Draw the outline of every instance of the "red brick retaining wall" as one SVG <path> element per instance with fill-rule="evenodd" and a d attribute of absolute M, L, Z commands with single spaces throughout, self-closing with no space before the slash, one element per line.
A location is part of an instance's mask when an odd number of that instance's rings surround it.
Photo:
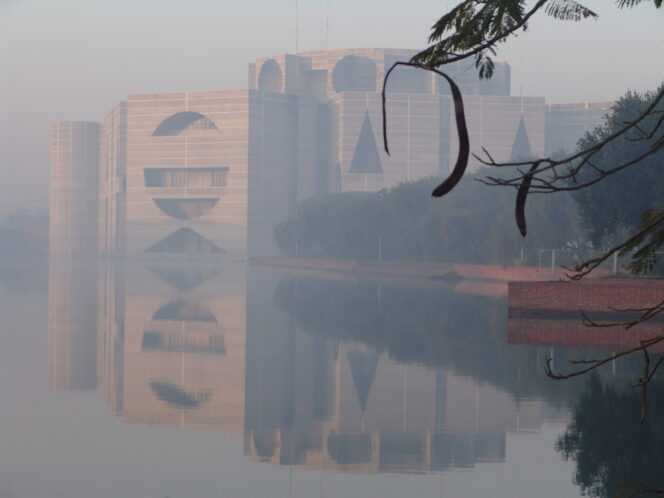
<path fill-rule="evenodd" d="M 641 340 L 653 338 L 664 333 L 664 324 L 660 322 L 648 322 L 626 331 L 623 327 L 608 328 L 594 328 L 585 326 L 579 315 L 578 319 L 569 319 L 553 320 L 509 317 L 507 338 L 508 344 L 519 345 L 556 346 L 580 349 L 591 349 L 619 351 L 637 346 Z M 664 341 L 653 346 L 650 350 L 660 352 L 664 351 Z"/>
<path fill-rule="evenodd" d="M 654 305 L 664 300 L 664 280 L 636 279 L 602 279 L 561 282 L 509 282 L 508 287 L 508 308 L 532 309 L 565 310 L 607 311 L 611 308 L 624 309 L 630 309 L 641 308 Z"/>
<path fill-rule="evenodd" d="M 654 305 L 664 300 L 664 280 L 610 279 L 601 279 L 576 282 L 512 282 L 508 284 L 509 317 L 508 322 L 508 344 L 558 346 L 573 348 L 608 350 L 618 351 L 638 346 L 640 341 L 664 334 L 664 315 L 626 330 L 622 327 L 598 328 L 588 327 L 583 324 L 580 310 L 586 311 L 595 321 L 621 322 L 638 318 L 639 313 L 617 313 L 610 308 L 616 310 L 636 309 Z M 664 352 L 664 341 L 652 347 L 653 351 Z"/>

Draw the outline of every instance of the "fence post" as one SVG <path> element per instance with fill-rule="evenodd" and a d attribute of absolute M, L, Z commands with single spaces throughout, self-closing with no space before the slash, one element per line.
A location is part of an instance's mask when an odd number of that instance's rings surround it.
<path fill-rule="evenodd" d="M 551 279 L 553 280 L 555 276 L 555 256 L 556 250 L 554 249 L 552 249 L 551 266 Z"/>
<path fill-rule="evenodd" d="M 542 250 L 540 247 L 538 255 L 538 268 L 537 272 L 539 275 L 541 268 L 541 264 Z"/>

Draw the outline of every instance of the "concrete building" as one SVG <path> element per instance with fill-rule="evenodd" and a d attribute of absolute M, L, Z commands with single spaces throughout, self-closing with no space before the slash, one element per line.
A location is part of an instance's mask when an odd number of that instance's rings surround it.
<path fill-rule="evenodd" d="M 131 94 L 111 110 L 102 124 L 55 123 L 52 143 L 52 251 L 76 251 L 77 243 L 62 248 L 61 240 L 85 225 L 76 205 L 64 203 L 83 195 L 98 199 L 98 209 L 86 209 L 85 216 L 96 219 L 100 252 L 111 257 L 239 259 L 276 253 L 273 225 L 294 215 L 298 201 L 327 192 L 374 191 L 433 175 L 445 176 L 455 162 L 458 147 L 454 114 L 448 84 L 439 75 L 401 66 L 393 72 L 387 86 L 388 138 L 392 155 L 382 150 L 381 92 L 385 73 L 395 61 L 408 60 L 416 52 L 408 50 L 369 49 L 314 51 L 260 58 L 249 65 L 248 90 Z M 545 153 L 547 144 L 567 143 L 583 120 L 583 128 L 591 125 L 597 115 L 588 113 L 568 130 L 565 120 L 569 118 L 557 110 L 549 123 L 544 97 L 510 97 L 510 65 L 498 62 L 492 80 L 479 80 L 473 67 L 458 63 L 445 69 L 457 81 L 464 95 L 472 153 L 481 156 L 484 147 L 497 161 L 517 160 Z M 471 155 L 470 171 L 482 165 Z M 547 130 L 559 138 L 546 139 Z M 74 151 L 77 155 L 63 155 L 63 151 Z"/>
<path fill-rule="evenodd" d="M 562 152 L 573 153 L 577 145 L 577 141 L 590 131 L 602 123 L 604 119 L 610 112 L 613 102 L 606 101 L 602 102 L 568 103 L 548 104 L 546 111 L 546 143 L 545 152 L 547 156 L 558 154 Z"/>
<path fill-rule="evenodd" d="M 104 254 L 149 257 L 245 258 L 248 245 L 260 254 L 264 243 L 272 246 L 271 225 L 292 215 L 296 200 L 313 195 L 313 187 L 307 184 L 306 174 L 298 174 L 298 164 L 312 164 L 308 143 L 311 137 L 306 136 L 298 150 L 297 134 L 316 133 L 316 103 L 310 99 L 294 99 L 287 94 L 243 91 L 185 92 L 166 94 L 133 95 L 109 113 L 103 127 L 100 233 L 101 247 Z M 250 237 L 247 230 L 251 220 L 255 229 Z"/>

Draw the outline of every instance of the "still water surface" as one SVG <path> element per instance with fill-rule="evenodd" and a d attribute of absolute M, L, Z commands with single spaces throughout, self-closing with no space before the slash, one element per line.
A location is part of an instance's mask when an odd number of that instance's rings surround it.
<path fill-rule="evenodd" d="M 1 328 L 0 369 L 0 498 L 82 497 L 431 497 L 577 497 L 585 490 L 606 496 L 627 478 L 646 479 L 652 471 L 637 462 L 647 450 L 636 448 L 631 464 L 615 469 L 605 447 L 601 459 L 569 427 L 603 403 L 615 385 L 627 385 L 630 373 L 613 368 L 602 379 L 556 382 L 544 377 L 542 367 L 546 356 L 562 361 L 580 353 L 549 346 L 508 344 L 505 290 L 492 286 L 466 289 L 443 282 L 415 285 L 352 281 L 345 277 L 321 280 L 237 264 L 201 265 L 167 262 L 103 263 L 52 258 L 49 265 L 35 263 L 22 272 L 3 273 L 0 285 Z M 626 424 L 639 422 L 628 409 Z"/>

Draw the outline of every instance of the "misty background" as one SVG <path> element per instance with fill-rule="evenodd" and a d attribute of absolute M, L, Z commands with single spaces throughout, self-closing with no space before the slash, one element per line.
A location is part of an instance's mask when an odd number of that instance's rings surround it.
<path fill-rule="evenodd" d="M 51 121 L 101 121 L 108 110 L 129 93 L 247 88 L 247 63 L 261 56 L 306 50 L 342 48 L 425 48 L 431 24 L 457 2 L 428 0 L 400 1 L 296 0 L 190 0 L 87 1 L 79 0 L 1 0 L 0 13 L 0 217 L 20 209 L 48 209 L 48 134 Z M 661 56 L 664 43 L 661 13 L 653 11 L 649 3 L 623 11 L 607 0 L 589 0 L 584 3 L 597 11 L 601 18 L 577 23 L 559 22 L 541 15 L 530 23 L 529 31 L 504 44 L 496 58 L 512 64 L 512 95 L 545 96 L 548 103 L 616 99 L 628 89 L 643 91 L 654 89 L 662 80 Z"/>

